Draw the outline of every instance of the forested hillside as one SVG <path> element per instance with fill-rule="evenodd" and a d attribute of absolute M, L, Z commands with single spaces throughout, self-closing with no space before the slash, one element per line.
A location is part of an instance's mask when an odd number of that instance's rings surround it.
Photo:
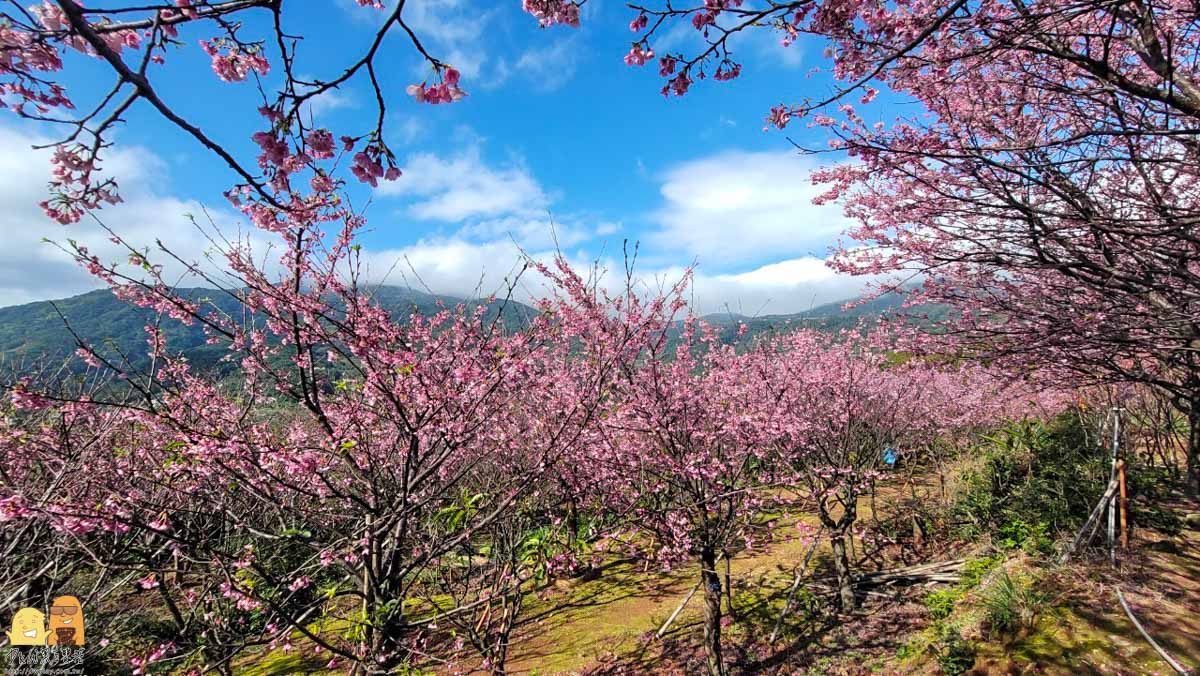
<path fill-rule="evenodd" d="M 0 308 L 0 357 L 9 363 L 58 362 L 68 357 L 76 350 L 76 335 L 95 346 L 105 346 L 115 354 L 127 355 L 135 366 L 146 362 L 146 326 L 159 321 L 155 312 L 119 300 L 106 288 L 63 299 Z M 824 304 L 800 313 L 751 317 L 727 313 L 711 313 L 705 319 L 721 329 L 722 339 L 730 343 L 736 338 L 739 326 L 744 323 L 749 337 L 801 328 L 837 331 L 909 311 L 901 309 L 902 297 L 893 293 L 865 302 Z M 435 314 L 440 308 L 464 303 L 473 308 L 483 301 L 429 293 L 404 287 L 384 286 L 374 290 L 373 297 L 398 321 L 404 321 L 413 310 L 422 315 Z M 186 355 L 195 368 L 222 370 L 219 359 L 229 351 L 221 345 L 208 345 L 202 326 L 164 318 L 162 322 L 170 350 Z M 202 288 L 179 289 L 180 296 L 203 304 L 221 313 L 251 321 L 238 299 L 226 292 Z M 518 301 L 501 299 L 491 302 L 484 316 L 487 321 L 502 317 L 507 328 L 521 328 L 537 310 Z M 910 313 L 923 318 L 942 316 L 944 309 L 925 307 Z"/>
<path fill-rule="evenodd" d="M 144 364 L 147 352 L 145 327 L 160 321 L 171 351 L 184 354 L 196 368 L 222 370 L 219 359 L 228 353 L 227 346 L 206 344 L 206 336 L 199 322 L 188 325 L 169 318 L 159 319 L 157 313 L 120 300 L 109 290 L 103 289 L 55 301 L 45 301 L 0 308 L 0 357 L 9 363 L 58 362 L 70 356 L 77 349 L 76 336 L 98 348 L 107 348 L 114 355 L 127 355 L 135 366 Z M 473 308 L 481 301 L 432 294 L 407 288 L 386 286 L 375 289 L 371 295 L 399 322 L 414 312 L 430 316 L 443 307 L 464 303 Z M 213 311 L 249 322 L 254 318 L 234 295 L 214 289 L 189 288 L 178 290 L 179 296 L 196 302 Z M 536 311 L 530 306 L 510 300 L 497 300 L 490 303 L 484 318 L 489 321 L 501 315 L 510 327 L 520 327 Z"/>

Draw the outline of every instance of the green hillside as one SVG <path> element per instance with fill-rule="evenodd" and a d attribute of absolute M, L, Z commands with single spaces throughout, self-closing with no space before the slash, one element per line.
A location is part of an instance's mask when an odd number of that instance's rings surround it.
<path fill-rule="evenodd" d="M 889 293 L 869 300 L 843 301 L 821 305 L 803 312 L 791 314 L 763 315 L 752 317 L 728 313 L 716 313 L 705 316 L 706 321 L 722 326 L 722 335 L 725 340 L 733 340 L 741 323 L 747 325 L 747 335 L 753 336 L 765 333 L 774 333 L 803 328 L 834 332 L 854 328 L 863 323 L 873 323 L 883 317 L 905 318 L 909 321 L 928 323 L 943 319 L 946 315 L 946 308 L 939 306 L 925 306 L 909 309 L 902 308 L 904 297 L 897 293 Z M 849 302 L 853 307 L 845 307 Z"/>
<path fill-rule="evenodd" d="M 146 362 L 146 334 L 143 327 L 156 321 L 156 313 L 119 300 L 107 288 L 60 300 L 39 302 L 0 308 L 0 360 L 14 368 L 31 367 L 34 363 L 61 362 L 77 349 L 75 334 L 108 356 L 127 355 L 135 366 Z M 199 325 L 188 326 L 173 319 L 162 319 L 170 350 L 185 353 L 196 368 L 225 370 L 219 359 L 228 352 L 224 345 L 205 345 L 206 336 Z M 398 320 L 402 321 L 413 312 L 431 314 L 439 310 L 439 302 L 449 307 L 464 302 L 472 306 L 480 302 L 451 296 L 440 296 L 401 287 L 379 287 L 374 294 L 375 299 Z M 182 296 L 229 315 L 238 316 L 242 310 L 240 302 L 228 293 L 202 288 L 179 289 Z M 494 301 L 485 316 L 495 318 L 502 313 L 505 324 L 519 327 L 537 310 L 513 301 Z"/>
<path fill-rule="evenodd" d="M 106 289 L 54 301 L 45 301 L 0 308 L 0 360 L 17 368 L 37 362 L 61 362 L 76 350 L 75 334 L 113 356 L 127 355 L 132 363 L 139 366 L 145 363 L 146 348 L 144 327 L 156 321 L 156 313 L 124 303 Z M 750 336 L 804 327 L 830 331 L 852 328 L 862 322 L 901 312 L 902 296 L 889 294 L 845 310 L 842 302 L 823 305 L 801 313 L 749 317 L 726 313 L 709 314 L 705 319 L 721 327 L 723 339 L 734 341 L 740 323 L 746 323 Z M 407 288 L 389 286 L 377 288 L 374 298 L 398 320 L 403 321 L 413 310 L 426 315 L 438 311 L 440 303 L 450 306 L 463 302 L 473 305 L 482 301 L 436 295 Z M 218 360 L 228 352 L 223 345 L 205 345 L 206 336 L 199 326 L 187 326 L 178 321 L 164 319 L 170 349 L 185 353 L 197 368 L 228 369 Z M 180 289 L 183 296 L 233 316 L 241 314 L 240 301 L 226 293 L 204 288 Z M 488 309 L 488 318 L 500 316 L 511 329 L 521 327 L 536 310 L 527 305 L 511 301 L 495 301 Z M 924 310 L 936 317 L 940 312 Z"/>

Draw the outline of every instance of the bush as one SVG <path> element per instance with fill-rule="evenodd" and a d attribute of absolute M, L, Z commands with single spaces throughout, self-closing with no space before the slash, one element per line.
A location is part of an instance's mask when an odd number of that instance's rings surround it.
<path fill-rule="evenodd" d="M 1161 507 L 1164 502 L 1170 499 L 1171 488 L 1178 483 L 1170 469 L 1149 464 L 1143 457 L 1127 459 L 1127 488 L 1130 495 L 1139 499 L 1130 499 L 1130 519 L 1132 524 L 1141 527 L 1150 528 L 1172 537 L 1178 535 L 1183 527 L 1183 521 L 1175 511 Z"/>
<path fill-rule="evenodd" d="M 1052 549 L 1052 541 L 1048 534 L 1048 526 L 1044 521 L 1031 524 L 1018 517 L 999 527 L 997 547 L 1005 550 L 1019 548 L 1031 555 L 1049 553 Z"/>
<path fill-rule="evenodd" d="M 927 654 L 937 662 L 943 673 L 954 676 L 967 672 L 974 665 L 976 653 L 975 645 L 963 637 L 960 630 L 954 624 L 938 621 L 932 626 L 932 637 L 925 639 L 915 639 L 897 649 L 896 657 L 901 660 L 908 660 Z"/>
<path fill-rule="evenodd" d="M 964 564 L 961 571 L 958 587 L 965 590 L 973 588 L 977 586 L 985 575 L 992 570 L 995 566 L 1003 557 L 999 555 L 993 555 L 967 560 Z"/>
<path fill-rule="evenodd" d="M 929 611 L 934 620 L 941 620 L 949 617 L 953 610 L 955 605 L 962 595 L 957 589 L 946 589 L 931 592 L 924 597 L 923 603 Z"/>
<path fill-rule="evenodd" d="M 977 450 L 981 461 L 962 473 L 963 487 L 950 511 L 959 522 L 958 537 L 974 541 L 989 533 L 995 546 L 1002 550 L 1020 549 L 1031 555 L 1050 554 L 1056 537 L 1076 531 L 1086 519 L 1106 487 L 1111 473 L 1109 451 L 1099 446 L 1094 436 L 1089 440 L 1078 415 L 1065 414 L 1050 422 L 1026 421 L 1011 424 L 984 438 L 984 444 Z M 1126 454 L 1131 526 L 1154 529 L 1169 536 L 1178 535 L 1182 526 L 1178 515 L 1160 506 L 1168 501 L 1175 483 L 1169 469 L 1153 466 L 1135 452 Z"/>
<path fill-rule="evenodd" d="M 1020 629 L 1032 628 L 1036 615 L 1047 600 L 1047 595 L 1038 591 L 1032 583 L 1011 576 L 1007 571 L 1003 571 L 983 595 L 982 603 L 990 631 L 1011 634 Z"/>
<path fill-rule="evenodd" d="M 938 629 L 938 637 L 936 642 L 931 646 L 934 651 L 936 660 L 944 673 L 950 676 L 957 676 L 966 672 L 974 665 L 976 652 L 974 644 L 963 638 L 959 630 L 951 625 L 940 625 Z"/>
<path fill-rule="evenodd" d="M 1012 424 L 985 438 L 981 464 L 963 473 L 964 488 L 952 510 L 965 524 L 963 535 L 969 537 L 985 532 L 995 534 L 997 545 L 1003 549 L 1021 548 L 1030 553 L 1043 553 L 1049 550 L 1053 536 L 1080 526 L 1102 493 L 1109 476 L 1107 453 L 1088 442 L 1078 417 L 1065 415 L 1051 422 L 1025 421 Z"/>
<path fill-rule="evenodd" d="M 977 586 L 985 575 L 1003 558 L 999 555 L 990 556 L 967 560 L 962 567 L 959 582 L 953 587 L 929 592 L 923 599 L 923 603 L 935 621 L 940 621 L 948 618 L 952 615 L 957 603 L 963 599 L 967 592 Z"/>

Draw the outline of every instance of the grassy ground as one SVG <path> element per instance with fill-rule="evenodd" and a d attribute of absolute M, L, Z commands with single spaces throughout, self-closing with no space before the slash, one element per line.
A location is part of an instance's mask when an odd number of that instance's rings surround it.
<path fill-rule="evenodd" d="M 1167 674 L 1175 673 L 1138 632 L 1121 609 L 1112 586 L 1118 584 L 1146 631 L 1188 669 L 1200 668 L 1200 531 L 1186 530 L 1173 539 L 1147 533 L 1136 549 L 1122 557 L 1120 569 L 1114 572 L 1106 559 L 1056 572 L 1048 581 L 1058 592 L 1053 604 L 1043 612 L 1030 632 L 1008 639 L 982 642 L 976 673 L 1026 673 L 1035 668 L 1037 673 L 1072 674 L 1082 673 Z"/>
<path fill-rule="evenodd" d="M 516 639 L 510 665 L 517 672 L 560 673 L 582 670 L 590 666 L 622 664 L 630 668 L 650 668 L 656 651 L 647 649 L 648 641 L 696 583 L 699 575 L 698 566 L 679 567 L 670 571 L 646 570 L 632 562 L 619 562 L 607 568 L 597 580 L 576 583 L 535 603 L 534 615 Z M 797 540 L 781 540 L 767 550 L 735 556 L 730 567 L 735 589 L 734 606 L 748 618 L 760 616 L 763 604 L 774 597 L 782 598 L 792 580 L 792 567 L 803 558 L 807 545 Z M 696 632 L 703 607 L 698 594 L 664 636 L 668 646 Z M 794 522 L 780 527 L 781 531 L 794 530 Z M 734 626 L 730 638 L 735 638 L 740 627 Z"/>
<path fill-rule="evenodd" d="M 946 663 L 938 659 L 941 627 L 950 621 L 975 654 L 971 674 L 1172 673 L 1168 666 L 1139 635 L 1119 607 L 1111 585 L 1119 583 L 1147 631 L 1190 668 L 1200 665 L 1200 531 L 1186 530 L 1172 538 L 1141 530 L 1116 572 L 1105 560 L 1084 560 L 1059 569 L 1044 560 L 1013 554 L 994 568 L 1034 580 L 1043 593 L 1030 625 L 1006 634 L 989 629 L 982 603 L 998 572 L 957 595 L 948 620 L 935 620 L 924 602 L 930 588 L 871 595 L 854 615 L 833 615 L 826 591 L 818 586 L 806 588 L 777 645 L 766 643 L 806 544 L 788 536 L 795 533 L 795 520 L 781 519 L 778 539 L 760 551 L 737 554 L 732 563 L 735 613 L 725 627 L 726 660 L 734 673 L 926 674 L 945 673 Z M 665 572 L 620 560 L 608 563 L 597 580 L 562 581 L 529 597 L 509 660 L 510 673 L 549 674 L 697 673 L 703 664 L 699 648 L 701 602 L 696 596 L 661 641 L 652 635 L 694 585 L 699 572 L 692 566 Z M 275 651 L 244 665 L 245 674 L 321 673 L 319 661 Z M 820 547 L 812 567 L 817 577 L 826 573 L 830 564 Z M 881 514 L 891 510 L 896 491 L 885 491 L 878 501 Z M 964 553 L 925 550 L 924 560 L 941 560 Z M 886 553 L 877 554 L 875 565 L 888 565 Z M 1180 504 L 1180 510 L 1198 511 L 1196 504 Z M 863 504 L 864 519 L 870 519 L 870 506 Z"/>

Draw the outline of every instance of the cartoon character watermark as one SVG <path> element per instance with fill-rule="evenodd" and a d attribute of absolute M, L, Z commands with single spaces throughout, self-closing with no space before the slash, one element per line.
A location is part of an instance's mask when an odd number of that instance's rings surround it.
<path fill-rule="evenodd" d="M 72 675 L 82 674 L 85 655 L 84 644 L 85 640 L 83 610 L 79 600 L 73 596 L 61 596 L 54 599 L 50 607 L 48 630 L 46 622 L 47 615 L 37 608 L 20 608 L 12 617 L 11 630 L 6 633 L 9 645 L 4 654 L 5 674 L 11 676 L 22 674 L 49 674 Z"/>
<path fill-rule="evenodd" d="M 40 610 L 26 607 L 18 610 L 12 618 L 12 629 L 8 633 L 9 643 L 13 646 L 35 646 L 47 644 L 44 615 Z"/>
<path fill-rule="evenodd" d="M 47 640 L 48 645 L 77 646 L 84 646 L 84 626 L 81 606 L 78 599 L 73 596 L 61 596 L 54 599 L 49 618 L 49 630 Z"/>

